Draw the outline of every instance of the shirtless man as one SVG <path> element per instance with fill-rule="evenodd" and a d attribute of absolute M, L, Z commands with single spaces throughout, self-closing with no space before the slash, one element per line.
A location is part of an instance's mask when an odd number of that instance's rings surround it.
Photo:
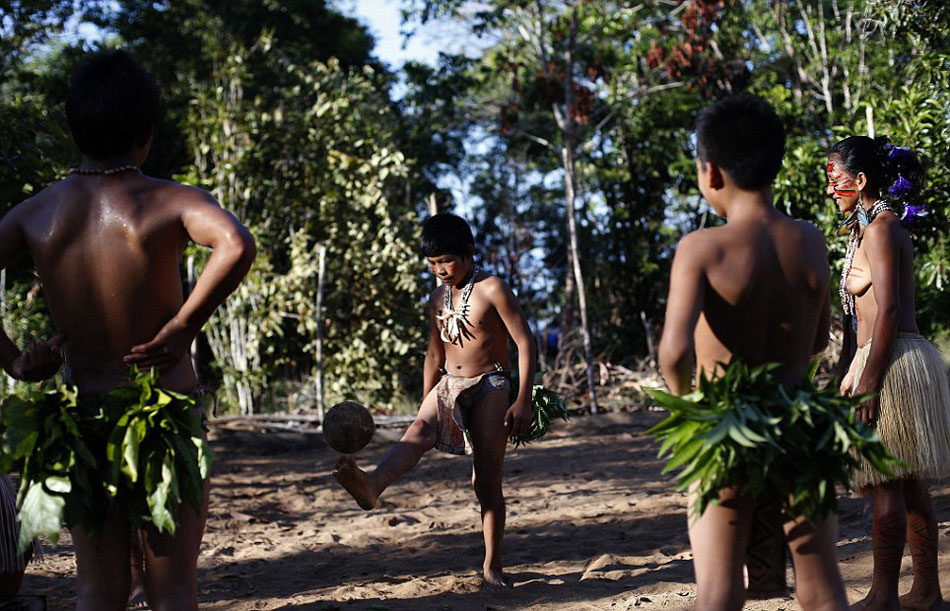
<path fill-rule="evenodd" d="M 459 455 L 467 452 L 466 428 L 474 453 L 473 484 L 481 509 L 485 554 L 482 574 L 487 587 L 507 586 L 502 570 L 502 547 L 506 510 L 502 487 L 502 466 L 508 437 L 516 437 L 529 428 L 532 415 L 532 391 L 535 366 L 535 345 L 522 310 L 508 286 L 500 279 L 478 269 L 473 262 L 474 240 L 467 222 L 454 215 L 445 213 L 432 216 L 423 227 L 422 250 L 434 274 L 444 283 L 431 294 L 429 304 L 430 340 L 424 363 L 424 399 L 416 419 L 399 442 L 395 443 L 372 473 L 358 468 L 352 457 L 344 455 L 338 461 L 334 475 L 364 510 L 372 509 L 381 493 L 394 481 L 414 467 L 431 447 Z M 508 338 L 510 334 L 518 349 L 519 386 L 516 401 L 510 401 Z"/>
<path fill-rule="evenodd" d="M 695 352 L 696 370 L 710 376 L 720 370 L 718 364 L 738 359 L 751 366 L 773 361 L 783 365 L 774 372 L 779 381 L 800 381 L 813 354 L 822 350 L 828 341 L 829 311 L 827 254 L 822 233 L 809 223 L 791 220 L 772 206 L 771 185 L 781 166 L 784 149 L 784 131 L 778 116 L 765 101 L 745 94 L 724 99 L 701 112 L 697 125 L 697 164 L 699 189 L 716 213 L 729 220 L 724 226 L 692 232 L 680 241 L 673 262 L 665 323 L 659 350 L 661 370 L 672 392 L 681 395 L 691 390 Z M 697 584 L 696 610 L 741 609 L 744 601 L 742 570 L 755 499 L 742 497 L 732 489 L 722 489 L 719 504 L 711 504 L 689 527 Z M 831 517 L 814 525 L 791 519 L 784 526 L 794 564 L 798 599 L 805 610 L 845 609 L 847 603 L 836 560 L 836 518 Z"/>
<path fill-rule="evenodd" d="M 69 124 L 82 157 L 78 170 L 12 209 L 0 221 L 0 269 L 9 266 L 22 254 L 29 254 L 43 285 L 52 319 L 61 334 L 57 340 L 22 352 L 0 330 L 0 363 L 9 374 L 20 379 L 38 379 L 56 372 L 50 356 L 65 336 L 66 374 L 84 396 L 93 396 L 129 384 L 130 365 L 159 370 L 163 387 L 187 394 L 195 389 L 197 379 L 187 349 L 217 306 L 238 286 L 254 259 L 254 242 L 246 229 L 205 191 L 145 176 L 138 169 L 147 157 L 158 110 L 158 91 L 148 74 L 128 55 L 118 50 L 88 56 L 72 75 L 67 103 Z M 145 584 L 153 610 L 197 610 L 196 561 L 203 532 L 207 500 L 207 481 L 204 510 L 199 516 L 187 502 L 181 505 L 176 535 L 160 534 L 153 527 L 144 531 L 146 565 Z M 123 512 L 114 506 L 103 531 L 91 534 L 78 527 L 71 533 L 77 555 L 78 610 L 124 610 L 129 597 L 130 521 Z M 181 254 L 190 240 L 213 251 L 192 293 L 184 300 L 180 271 Z"/>

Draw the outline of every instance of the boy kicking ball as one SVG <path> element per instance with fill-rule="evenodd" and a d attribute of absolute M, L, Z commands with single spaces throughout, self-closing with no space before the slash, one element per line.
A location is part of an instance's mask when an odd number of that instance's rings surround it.
<path fill-rule="evenodd" d="M 411 470 L 428 450 L 434 448 L 454 454 L 474 453 L 473 486 L 480 505 L 485 546 L 483 577 L 486 587 L 507 587 L 502 568 L 502 546 L 506 512 L 502 486 L 502 466 L 508 437 L 514 438 L 528 430 L 532 417 L 532 383 L 535 367 L 535 345 L 521 307 L 509 287 L 502 280 L 479 269 L 474 262 L 474 240 L 469 225 L 458 216 L 442 212 L 430 218 L 423 227 L 422 252 L 442 285 L 433 291 L 429 301 L 430 337 L 424 365 L 424 398 L 416 419 L 400 440 L 391 447 L 373 471 L 360 470 L 351 456 L 340 456 L 333 474 L 363 509 L 372 510 L 382 492 L 399 477 Z M 511 388 L 508 337 L 513 338 L 518 350 L 519 389 L 513 403 L 509 400 Z"/>

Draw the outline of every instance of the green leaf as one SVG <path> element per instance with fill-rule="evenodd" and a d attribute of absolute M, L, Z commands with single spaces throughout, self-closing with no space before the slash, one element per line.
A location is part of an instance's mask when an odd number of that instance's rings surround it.
<path fill-rule="evenodd" d="M 46 536 L 55 544 L 58 540 L 59 533 L 62 527 L 63 510 L 65 505 L 65 500 L 62 495 L 46 491 L 42 482 L 35 482 L 30 485 L 22 502 L 18 516 L 20 521 L 19 549 L 23 553 L 32 543 L 33 539 L 40 535 Z"/>
<path fill-rule="evenodd" d="M 675 450 L 672 457 L 667 463 L 663 471 L 665 473 L 678 468 L 695 457 L 703 447 L 705 440 L 701 438 L 694 438 Z"/>
<path fill-rule="evenodd" d="M 44 481 L 45 487 L 49 492 L 64 495 L 72 491 L 71 481 L 66 477 L 58 476 L 49 476 Z"/>
<path fill-rule="evenodd" d="M 148 497 L 148 505 L 151 512 L 151 523 L 161 532 L 168 532 L 174 535 L 176 528 L 176 524 L 173 511 L 169 507 L 171 496 L 172 481 L 174 477 L 174 471 L 166 454 L 166 459 L 161 462 L 161 479 Z"/>
<path fill-rule="evenodd" d="M 122 444 L 122 471 L 128 476 L 130 481 L 134 483 L 138 480 L 139 447 L 147 433 L 146 428 L 147 424 L 145 419 L 135 419 L 129 423 L 129 425 L 125 432 Z"/>

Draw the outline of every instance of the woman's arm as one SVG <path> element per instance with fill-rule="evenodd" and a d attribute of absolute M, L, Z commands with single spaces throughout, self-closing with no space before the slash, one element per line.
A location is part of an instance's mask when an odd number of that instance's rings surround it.
<path fill-rule="evenodd" d="M 900 227 L 890 223 L 870 224 L 865 231 L 864 246 L 868 260 L 872 283 L 872 289 L 877 308 L 876 316 L 872 324 L 871 345 L 869 356 L 855 390 L 856 395 L 878 391 L 891 355 L 900 318 L 899 249 L 894 233 Z M 859 417 L 867 423 L 875 422 L 877 414 L 878 399 L 874 398 L 862 405 L 858 412 Z"/>

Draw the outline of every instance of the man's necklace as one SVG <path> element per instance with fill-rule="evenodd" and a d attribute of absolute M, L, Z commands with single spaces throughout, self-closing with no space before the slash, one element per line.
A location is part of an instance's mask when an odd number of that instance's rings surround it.
<path fill-rule="evenodd" d="M 879 199 L 865 215 L 859 215 L 852 214 L 846 222 L 850 227 L 849 238 L 839 286 L 839 295 L 841 299 L 843 314 L 848 315 L 856 314 L 854 296 L 846 289 L 846 282 L 851 270 L 855 254 L 860 242 L 863 229 L 872 222 L 881 212 L 894 210 L 889 203 Z M 863 210 L 863 206 L 858 202 L 858 208 Z M 860 222 L 854 222 L 850 218 L 854 218 Z"/>
<path fill-rule="evenodd" d="M 453 309 L 451 293 L 451 286 L 447 285 L 444 288 L 442 314 L 436 315 L 441 327 L 440 334 L 442 341 L 449 343 L 458 343 L 462 340 L 465 326 L 472 324 L 467 320 L 472 306 L 468 302 L 474 286 L 475 279 L 480 270 L 476 265 L 468 283 L 462 291 L 460 302 L 457 308 Z"/>
<path fill-rule="evenodd" d="M 69 171 L 73 174 L 86 175 L 113 175 L 130 171 L 141 173 L 141 169 L 136 165 L 131 164 L 113 168 L 103 169 L 91 169 L 75 168 Z"/>

